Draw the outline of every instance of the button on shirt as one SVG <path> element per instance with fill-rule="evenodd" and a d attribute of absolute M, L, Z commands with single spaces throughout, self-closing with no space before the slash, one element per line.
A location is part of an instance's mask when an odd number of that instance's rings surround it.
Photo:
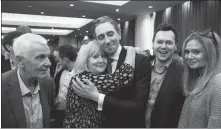
<path fill-rule="evenodd" d="M 39 93 L 40 89 L 39 83 L 34 90 L 34 91 L 32 94 L 31 92 L 24 83 L 20 76 L 19 71 L 20 70 L 17 70 L 17 74 L 20 87 L 22 96 L 23 103 L 25 114 L 27 126 L 27 128 L 43 128 L 43 116 L 42 107 L 40 101 L 40 97 Z"/>
<path fill-rule="evenodd" d="M 148 100 L 148 104 L 146 112 L 146 127 L 150 127 L 150 124 L 151 114 L 154 107 L 155 102 L 159 92 L 164 79 L 167 72 L 167 70 L 172 61 L 172 60 L 170 61 L 166 64 L 164 66 L 164 70 L 161 72 L 157 72 L 155 65 L 155 61 L 154 60 L 152 65 L 153 69 L 151 75 L 151 84 L 149 96 Z"/>
<path fill-rule="evenodd" d="M 73 69 L 70 73 L 68 70 L 63 70 L 63 71 L 60 78 L 60 83 L 59 92 L 57 98 L 55 99 L 56 109 L 58 110 L 62 110 L 62 111 L 66 110 L 66 98 L 68 90 L 68 89 L 70 82 L 71 79 L 74 75 L 74 71 Z"/>

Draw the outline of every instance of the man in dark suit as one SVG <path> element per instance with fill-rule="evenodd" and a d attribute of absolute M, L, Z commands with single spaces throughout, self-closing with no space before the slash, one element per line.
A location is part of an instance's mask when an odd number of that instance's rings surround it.
<path fill-rule="evenodd" d="M 103 123 L 103 127 L 145 127 L 145 110 L 149 92 L 151 71 L 150 60 L 149 58 L 145 56 L 140 54 L 136 54 L 135 65 L 135 70 L 134 79 L 132 85 L 128 85 L 128 87 L 123 88 L 117 91 L 105 95 L 98 92 L 95 86 L 91 83 L 84 84 L 79 82 L 79 79 L 75 84 L 75 89 L 76 93 L 85 98 L 93 100 L 98 103 L 98 110 L 103 112 L 106 118 Z M 94 36 L 97 41 L 101 46 L 102 50 L 104 50 L 112 61 L 113 62 L 108 64 L 112 66 L 111 67 L 112 73 L 122 65 L 125 59 L 126 53 L 126 49 L 120 45 L 121 33 L 120 29 L 116 22 L 112 19 L 106 16 L 104 16 L 99 18 L 94 21 L 92 29 Z"/>
<path fill-rule="evenodd" d="M 153 67 L 151 77 L 151 84 L 149 97 L 147 106 L 146 115 L 146 127 L 157 128 L 177 128 L 179 119 L 183 104 L 184 100 L 184 96 L 182 92 L 182 80 L 183 68 L 182 61 L 178 58 L 173 58 L 174 53 L 177 49 L 176 45 L 177 41 L 177 34 L 173 26 L 168 24 L 161 24 L 157 29 L 154 34 L 153 39 L 153 50 L 156 57 L 153 61 L 152 66 Z"/>
<path fill-rule="evenodd" d="M 26 33 L 17 38 L 14 42 L 13 47 L 15 57 L 18 67 L 15 69 L 2 74 L 1 97 L 1 102 L 2 108 L 1 113 L 1 120 L 2 128 L 38 128 L 49 127 L 50 119 L 50 113 L 52 102 L 54 98 L 54 83 L 52 79 L 49 74 L 49 68 L 51 64 L 48 58 L 50 52 L 47 45 L 47 41 L 42 36 L 29 33 Z"/>

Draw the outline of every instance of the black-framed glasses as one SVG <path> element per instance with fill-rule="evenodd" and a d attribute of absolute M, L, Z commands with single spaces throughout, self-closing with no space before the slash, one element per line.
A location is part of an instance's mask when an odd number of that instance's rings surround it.
<path fill-rule="evenodd" d="M 208 37 L 208 38 L 212 38 L 214 41 L 213 43 L 216 47 L 218 43 L 215 37 L 214 31 L 213 30 L 209 30 L 203 31 L 197 30 L 199 31 L 192 31 L 192 33 L 195 32 L 201 36 Z"/>

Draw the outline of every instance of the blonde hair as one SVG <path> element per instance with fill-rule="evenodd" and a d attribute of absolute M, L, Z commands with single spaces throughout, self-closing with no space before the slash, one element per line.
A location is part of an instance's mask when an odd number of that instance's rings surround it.
<path fill-rule="evenodd" d="M 24 34 L 15 39 L 13 46 L 14 55 L 17 56 L 23 56 L 27 55 L 27 52 L 32 50 L 33 48 L 34 50 L 33 46 L 38 43 L 38 44 L 42 44 L 48 47 L 47 44 L 47 40 L 44 38 L 42 36 L 31 33 L 28 33 Z"/>
<path fill-rule="evenodd" d="M 93 40 L 91 41 L 86 44 L 82 45 L 78 53 L 78 55 L 75 63 L 74 68 L 76 74 L 80 73 L 84 71 L 89 71 L 88 66 L 87 68 L 87 64 L 88 58 L 89 58 L 93 55 L 100 52 L 103 52 L 100 47 L 96 40 Z"/>
<path fill-rule="evenodd" d="M 220 72 L 221 72 L 221 40 L 219 36 L 215 33 L 214 32 L 210 32 L 203 34 L 199 32 L 193 32 L 188 36 L 184 42 L 182 50 L 182 55 L 183 59 L 185 59 L 185 53 L 184 55 L 185 48 L 187 44 L 189 41 L 194 40 L 198 41 L 203 47 L 205 51 L 204 52 L 204 57 L 205 55 L 208 62 L 204 69 L 202 73 L 198 73 L 200 72 L 196 69 L 191 69 L 189 68 L 187 62 L 186 64 L 186 60 L 184 60 L 184 68 L 183 85 L 184 93 L 187 96 L 192 94 L 196 94 L 194 95 L 201 93 L 202 90 L 206 88 L 207 84 L 211 79 L 213 76 Z"/>

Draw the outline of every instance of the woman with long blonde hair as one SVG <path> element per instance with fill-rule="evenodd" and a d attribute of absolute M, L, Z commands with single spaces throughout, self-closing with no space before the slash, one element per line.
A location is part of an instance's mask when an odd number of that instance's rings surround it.
<path fill-rule="evenodd" d="M 221 127 L 221 40 L 219 36 L 215 32 L 211 31 L 197 31 L 192 33 L 188 36 L 184 42 L 182 50 L 182 54 L 184 61 L 185 68 L 184 71 L 184 84 L 183 86 L 185 96 L 186 94 L 186 99 L 184 104 L 179 122 L 179 128 L 210 128 L 214 127 L 219 128 Z"/>

